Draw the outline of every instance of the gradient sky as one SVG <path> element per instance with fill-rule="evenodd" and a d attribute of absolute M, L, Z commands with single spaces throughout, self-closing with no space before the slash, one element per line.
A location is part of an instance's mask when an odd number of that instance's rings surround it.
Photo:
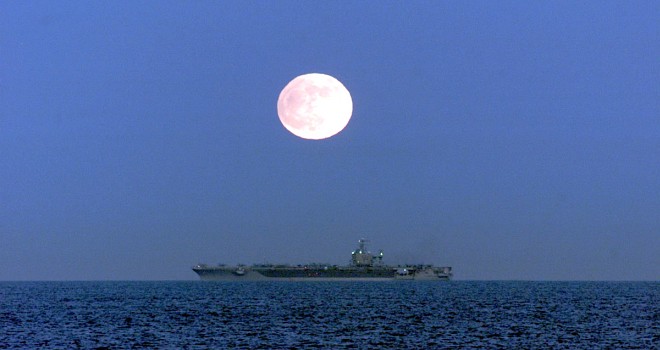
<path fill-rule="evenodd" d="M 197 263 L 347 263 L 359 237 L 371 239 L 371 250 L 384 249 L 386 263 L 422 262 L 454 266 L 456 279 L 607 280 L 660 280 L 660 2 L 652 1 L 293 2 L 197 1 L 5 1 L 0 2 L 0 280 L 198 279 L 189 268 Z M 354 116 L 344 131 L 325 141 L 302 140 L 287 132 L 278 119 L 275 105 L 280 91 L 294 77 L 311 71 L 333 75 L 352 92 Z"/>

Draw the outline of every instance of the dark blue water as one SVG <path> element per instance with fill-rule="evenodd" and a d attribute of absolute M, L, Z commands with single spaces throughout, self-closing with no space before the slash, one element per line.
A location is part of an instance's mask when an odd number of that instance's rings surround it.
<path fill-rule="evenodd" d="M 237 283 L 190 282 L 0 282 L 0 348 L 362 348 L 526 348 L 625 348 L 658 349 L 660 342 L 660 282 L 451 282 L 447 283 L 385 282 L 318 282 L 304 283 L 270 282 Z"/>

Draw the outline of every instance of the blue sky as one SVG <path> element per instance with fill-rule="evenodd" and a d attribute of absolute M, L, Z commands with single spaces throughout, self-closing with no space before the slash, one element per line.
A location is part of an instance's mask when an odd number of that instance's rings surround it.
<path fill-rule="evenodd" d="M 346 263 L 359 238 L 370 238 L 372 250 L 384 249 L 386 263 L 423 262 L 454 266 L 456 279 L 660 280 L 660 3 L 655 1 L 341 2 L 82 1 L 0 2 L 0 280 L 197 279 L 190 267 L 197 263 Z M 279 91 L 295 76 L 315 72 L 333 75 L 351 91 L 354 105 L 353 119 L 339 135 L 323 141 L 302 140 L 285 131 L 276 114 Z"/>

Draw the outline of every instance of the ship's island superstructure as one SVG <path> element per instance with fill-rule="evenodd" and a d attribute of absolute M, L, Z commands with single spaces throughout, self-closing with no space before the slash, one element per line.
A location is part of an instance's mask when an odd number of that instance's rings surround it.
<path fill-rule="evenodd" d="M 377 255 L 372 255 L 365 247 L 366 240 L 360 239 L 358 248 L 352 252 L 350 265 L 346 266 L 329 265 L 325 264 L 288 265 L 261 264 L 249 266 L 242 265 L 232 266 L 221 265 L 211 266 L 204 264 L 199 264 L 193 267 L 193 271 L 199 275 L 202 280 L 239 281 L 278 280 L 289 281 L 350 281 L 423 280 L 450 280 L 452 276 L 452 267 L 436 267 L 432 265 L 411 265 L 389 266 L 383 263 L 383 253 L 382 249 Z"/>

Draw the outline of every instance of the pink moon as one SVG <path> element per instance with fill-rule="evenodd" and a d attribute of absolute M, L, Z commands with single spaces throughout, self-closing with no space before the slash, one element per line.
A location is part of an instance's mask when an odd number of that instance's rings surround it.
<path fill-rule="evenodd" d="M 311 73 L 296 77 L 284 87 L 279 96 L 277 104 L 277 109 L 280 120 L 285 128 L 296 136 L 306 139 L 316 140 L 325 139 L 335 135 L 344 129 L 352 116 L 353 105 L 350 93 L 341 82 L 329 75 L 317 73 Z"/>

